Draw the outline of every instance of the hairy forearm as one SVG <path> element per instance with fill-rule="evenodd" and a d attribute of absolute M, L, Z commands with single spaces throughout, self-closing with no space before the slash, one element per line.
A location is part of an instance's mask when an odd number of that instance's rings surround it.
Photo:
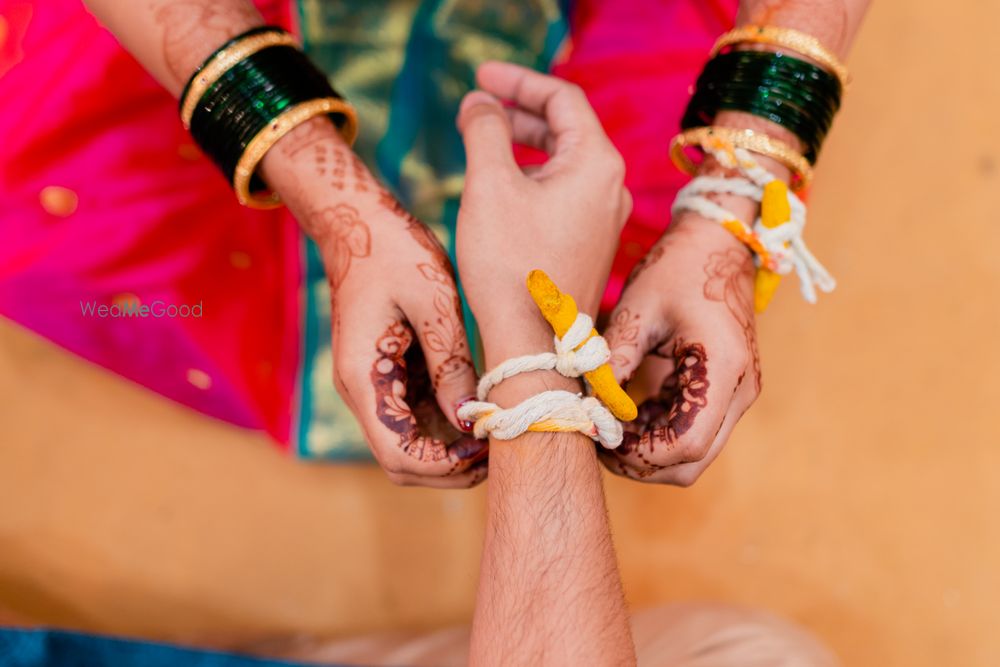
<path fill-rule="evenodd" d="M 476 665 L 628 665 L 635 661 L 628 620 L 608 522 L 599 467 L 592 440 L 577 434 L 527 434 L 512 441 L 491 441 L 487 528 L 472 637 L 471 662 Z M 579 384 L 554 373 L 536 374 L 508 379 L 490 395 L 502 405 L 513 405 L 528 396 L 549 389 L 579 390 Z"/>

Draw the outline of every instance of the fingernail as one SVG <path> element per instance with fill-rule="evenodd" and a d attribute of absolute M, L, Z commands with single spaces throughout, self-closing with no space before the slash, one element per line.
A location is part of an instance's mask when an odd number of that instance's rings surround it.
<path fill-rule="evenodd" d="M 471 433 L 474 428 L 474 422 L 460 419 L 458 415 L 459 409 L 464 405 L 477 399 L 473 395 L 460 400 L 455 407 L 456 419 L 458 422 L 461 429 L 462 430 L 467 433 Z"/>

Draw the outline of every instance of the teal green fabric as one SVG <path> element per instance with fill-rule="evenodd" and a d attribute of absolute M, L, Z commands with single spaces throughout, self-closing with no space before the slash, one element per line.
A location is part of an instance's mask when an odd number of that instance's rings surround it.
<path fill-rule="evenodd" d="M 170 645 L 121 639 L 63 631 L 36 629 L 12 629 L 0 628 L 0 667 L 300 667 L 300 663 L 252 658 L 219 652 L 184 648 Z"/>
<path fill-rule="evenodd" d="M 329 76 L 333 86 L 357 107 L 361 130 L 354 150 L 404 205 L 434 230 L 454 258 L 454 233 L 465 165 L 463 145 L 454 123 L 461 97 L 474 87 L 474 72 L 479 63 L 493 58 L 518 63 L 547 72 L 568 32 L 565 10 L 558 0 L 531 0 L 513 3 L 478 0 L 389 0 L 385 2 L 299 0 L 299 17 L 305 50 Z M 297 451 L 301 457 L 344 460 L 369 458 L 361 431 L 333 388 L 328 289 L 317 249 L 306 239 L 304 350 L 301 378 Z M 466 323 L 473 323 L 466 307 Z"/>

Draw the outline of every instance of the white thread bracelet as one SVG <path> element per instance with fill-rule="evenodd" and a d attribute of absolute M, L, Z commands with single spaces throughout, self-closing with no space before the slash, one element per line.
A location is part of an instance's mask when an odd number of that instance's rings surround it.
<path fill-rule="evenodd" d="M 816 288 L 828 293 L 836 287 L 836 281 L 808 249 L 802 237 L 806 220 L 806 205 L 790 190 L 787 195 L 791 215 L 789 221 L 772 228 L 766 227 L 758 216 L 752 227 L 723 207 L 703 195 L 714 193 L 744 196 L 759 202 L 763 199 L 764 187 L 775 179 L 774 175 L 759 165 L 746 149 L 736 148 L 731 152 L 706 148 L 723 167 L 739 170 L 741 177 L 718 177 L 702 176 L 695 178 L 679 191 L 672 206 L 672 215 L 687 210 L 719 223 L 734 221 L 740 224 L 747 233 L 756 237 L 767 251 L 774 264 L 773 269 L 778 274 L 785 275 L 794 271 L 798 276 L 803 297 L 811 304 L 817 301 Z"/>
<path fill-rule="evenodd" d="M 474 422 L 474 435 L 479 438 L 490 436 L 500 439 L 513 439 L 528 431 L 533 424 L 545 422 L 556 430 L 575 431 L 585 434 L 608 448 L 616 448 L 622 442 L 622 425 L 597 398 L 560 390 L 546 391 L 529 398 L 513 408 L 504 409 L 486 400 L 490 391 L 503 380 L 521 373 L 539 370 L 554 370 L 567 377 L 576 378 L 603 365 L 610 357 L 610 351 L 604 337 L 598 336 L 588 337 L 593 328 L 592 318 L 580 312 L 563 338 L 554 337 L 556 351 L 517 357 L 504 361 L 481 378 L 477 391 L 478 401 L 466 402 L 458 411 L 459 419 Z"/>

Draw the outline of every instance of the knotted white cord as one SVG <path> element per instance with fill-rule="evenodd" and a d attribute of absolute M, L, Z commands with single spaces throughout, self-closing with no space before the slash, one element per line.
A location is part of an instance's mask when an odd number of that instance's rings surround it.
<path fill-rule="evenodd" d="M 523 434 L 534 424 L 542 422 L 585 434 L 611 450 L 622 442 L 622 425 L 597 398 L 560 390 L 545 391 L 529 398 L 513 408 L 505 409 L 485 400 L 490 391 L 503 380 L 518 374 L 538 370 L 554 370 L 567 377 L 575 378 L 598 368 L 610 359 L 610 349 L 602 336 L 588 337 L 593 329 L 593 320 L 587 315 L 580 312 L 563 338 L 554 337 L 555 351 L 512 358 L 503 362 L 482 377 L 477 390 L 478 400 L 465 403 L 458 411 L 459 419 L 474 422 L 474 433 L 477 438 L 492 436 L 499 439 L 513 439 Z"/>
<path fill-rule="evenodd" d="M 503 409 L 493 403 L 476 401 L 466 403 L 459 410 L 459 419 L 474 421 L 474 435 L 478 438 L 492 437 L 507 440 L 516 438 L 525 433 L 531 425 L 540 422 L 551 422 L 570 431 L 578 431 L 601 443 L 605 448 L 613 449 L 621 443 L 623 433 L 621 424 L 597 398 L 561 390 L 549 390 L 530 397 L 513 408 Z"/>
<path fill-rule="evenodd" d="M 739 170 L 742 176 L 729 178 L 702 176 L 695 178 L 679 191 L 672 207 L 672 215 L 688 210 L 719 223 L 734 220 L 756 236 L 775 262 L 772 270 L 783 275 L 795 272 L 799 278 L 801 291 L 806 301 L 814 304 L 817 299 L 816 287 L 825 292 L 831 292 L 836 286 L 835 280 L 809 250 L 802 237 L 806 220 L 806 206 L 793 192 L 787 192 L 791 215 L 788 221 L 773 228 L 765 227 L 759 216 L 751 227 L 723 207 L 703 196 L 710 193 L 724 193 L 747 197 L 761 203 L 765 186 L 775 179 L 774 175 L 759 165 L 746 149 L 734 148 L 735 161 L 727 151 L 705 147 L 722 166 Z"/>
<path fill-rule="evenodd" d="M 509 377 L 521 373 L 539 370 L 556 370 L 564 376 L 574 378 L 596 369 L 610 359 L 610 350 L 604 338 L 600 336 L 587 338 L 593 328 L 592 318 L 580 312 L 563 338 L 554 337 L 555 352 L 543 353 L 512 358 L 505 361 L 484 375 L 480 380 L 477 392 L 480 401 L 484 401 L 493 387 Z"/>

